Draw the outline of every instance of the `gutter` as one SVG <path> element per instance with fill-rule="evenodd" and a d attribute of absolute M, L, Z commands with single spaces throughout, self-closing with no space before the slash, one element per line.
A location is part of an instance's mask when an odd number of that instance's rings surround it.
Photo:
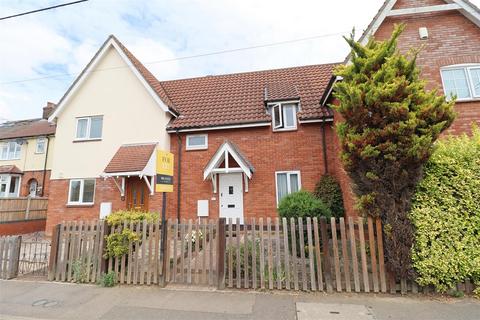
<path fill-rule="evenodd" d="M 181 203 L 181 165 L 182 145 L 182 139 L 178 129 L 177 128 L 176 133 L 178 141 L 178 160 L 177 164 L 178 168 L 177 179 L 178 180 L 177 185 L 178 183 L 177 190 L 177 221 L 180 221 Z"/>
<path fill-rule="evenodd" d="M 49 147 L 50 137 L 48 136 L 46 136 L 47 141 L 47 145 L 45 155 L 44 167 L 43 172 L 43 177 L 42 186 L 41 197 L 44 197 L 44 193 L 45 187 L 46 178 L 47 164 Z"/>

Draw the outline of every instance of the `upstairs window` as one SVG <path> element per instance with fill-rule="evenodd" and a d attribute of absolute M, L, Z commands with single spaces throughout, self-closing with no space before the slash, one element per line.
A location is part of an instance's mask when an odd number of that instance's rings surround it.
<path fill-rule="evenodd" d="M 271 106 L 272 122 L 274 131 L 287 130 L 295 130 L 297 127 L 297 120 L 296 116 L 297 110 L 297 103 L 276 103 Z"/>
<path fill-rule="evenodd" d="M 11 141 L 6 143 L 0 144 L 0 160 L 16 160 L 20 159 L 21 145 L 15 141 Z"/>
<path fill-rule="evenodd" d="M 467 99 L 480 98 L 480 65 L 466 65 L 464 66 L 455 66 L 447 67 L 441 70 L 441 74 L 443 83 L 444 91 L 448 99 L 455 95 L 459 101 Z"/>
<path fill-rule="evenodd" d="M 201 150 L 208 149 L 208 135 L 204 134 L 200 135 L 188 135 L 186 138 L 186 150 Z"/>
<path fill-rule="evenodd" d="M 101 139 L 102 135 L 103 123 L 103 116 L 94 116 L 88 117 L 77 118 L 76 135 L 76 140 L 92 140 Z"/>
<path fill-rule="evenodd" d="M 44 137 L 38 137 L 36 143 L 36 149 L 35 153 L 40 154 L 46 153 L 45 152 L 46 142 L 46 138 Z"/>

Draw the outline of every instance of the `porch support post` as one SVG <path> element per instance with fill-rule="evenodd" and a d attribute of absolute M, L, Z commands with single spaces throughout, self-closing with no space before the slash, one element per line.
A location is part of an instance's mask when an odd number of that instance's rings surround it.
<path fill-rule="evenodd" d="M 118 183 L 117 179 L 114 177 L 112 177 L 113 180 L 115 184 L 120 192 L 122 197 L 124 196 L 125 190 L 125 179 L 123 176 L 122 180 L 122 184 L 121 187 Z"/>
<path fill-rule="evenodd" d="M 245 192 L 248 192 L 249 183 L 248 179 L 249 180 L 246 174 L 244 173 L 242 174 L 244 178 L 245 190 Z"/>
<path fill-rule="evenodd" d="M 146 183 L 148 188 L 149 188 L 150 192 L 151 195 L 155 194 L 154 193 L 153 185 L 152 185 L 147 177 L 148 176 L 143 176 L 143 178 Z"/>

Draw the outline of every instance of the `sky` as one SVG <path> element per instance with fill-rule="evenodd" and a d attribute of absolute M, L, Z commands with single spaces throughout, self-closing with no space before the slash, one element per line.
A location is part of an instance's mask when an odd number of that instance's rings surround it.
<path fill-rule="evenodd" d="M 334 62 L 341 62 L 349 51 L 341 35 L 348 35 L 354 27 L 359 35 L 365 29 L 380 7 L 384 0 L 310 0 L 162 0 L 137 1 L 133 0 L 91 0 L 79 4 L 0 21 L 0 121 L 41 117 L 43 107 L 47 101 L 57 103 L 64 93 L 109 35 L 113 34 L 160 80 L 164 80 Z M 71 0 L 0 0 L 0 17 L 68 2 Z M 275 43 L 312 37 L 316 38 L 303 41 L 189 59 L 171 60 L 177 58 L 213 52 Z M 472 0 L 475 4 L 480 5 L 480 0 Z"/>

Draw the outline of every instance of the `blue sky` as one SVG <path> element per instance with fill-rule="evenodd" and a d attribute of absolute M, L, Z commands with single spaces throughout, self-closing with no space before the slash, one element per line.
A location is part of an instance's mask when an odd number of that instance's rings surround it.
<path fill-rule="evenodd" d="M 114 34 L 161 80 L 217 74 L 342 61 L 348 50 L 340 34 L 348 34 L 354 26 L 360 33 L 366 27 L 384 0 L 359 1 L 355 0 L 317 1 L 247 0 L 236 1 L 224 0 L 177 0 L 163 1 L 91 0 L 80 4 L 7 20 L 0 21 L 0 121 L 38 117 L 47 101 L 57 102 L 75 78 L 109 35 Z M 158 63 L 150 62 L 211 52 L 258 45 L 327 34 L 333 35 L 301 42 L 205 57 Z M 28 1 L 0 0 L 0 15 L 4 16 L 67 2 L 58 0 L 42 0 Z M 480 0 L 472 0 L 479 6 Z"/>

